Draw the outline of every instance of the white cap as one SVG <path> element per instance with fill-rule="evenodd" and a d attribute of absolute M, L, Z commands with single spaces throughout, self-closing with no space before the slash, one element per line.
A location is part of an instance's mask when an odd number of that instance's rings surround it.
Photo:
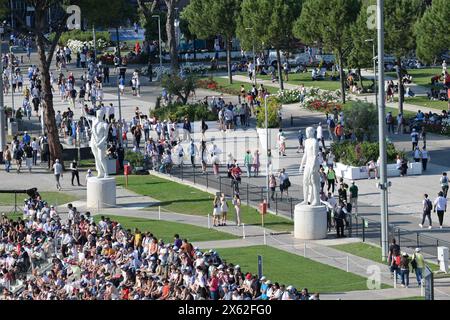
<path fill-rule="evenodd" d="M 420 252 L 421 250 L 421 248 L 416 248 L 415 250 L 416 252 Z"/>
<path fill-rule="evenodd" d="M 235 268 L 236 269 L 240 269 L 240 265 L 236 265 Z"/>
<path fill-rule="evenodd" d="M 261 277 L 260 281 L 265 281 L 266 279 L 266 277 L 264 276 L 262 277 Z"/>

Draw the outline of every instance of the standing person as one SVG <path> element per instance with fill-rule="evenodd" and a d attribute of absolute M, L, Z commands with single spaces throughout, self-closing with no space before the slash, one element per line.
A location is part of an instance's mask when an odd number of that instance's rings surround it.
<path fill-rule="evenodd" d="M 275 201 L 274 197 L 276 189 L 277 184 L 276 182 L 276 178 L 274 174 L 272 172 L 269 177 L 269 187 L 271 190 L 271 200 L 274 201 Z"/>
<path fill-rule="evenodd" d="M 425 219 L 428 218 L 429 223 L 429 227 L 427 228 L 431 229 L 432 227 L 431 210 L 432 212 L 433 206 L 433 205 L 431 201 L 428 197 L 428 194 L 424 194 L 424 200 L 422 201 L 423 213 L 422 221 L 419 225 L 420 228 L 423 228 L 423 224 L 425 223 Z"/>
<path fill-rule="evenodd" d="M 390 133 L 394 134 L 394 119 L 391 112 L 388 112 L 388 114 L 386 116 L 387 132 Z"/>
<path fill-rule="evenodd" d="M 36 139 L 37 138 L 33 138 L 33 141 L 31 142 L 32 152 L 33 152 L 32 155 L 33 165 L 36 166 L 37 164 L 37 157 L 39 146 L 39 144 Z"/>
<path fill-rule="evenodd" d="M 73 187 L 74 185 L 74 180 L 76 177 L 78 186 L 81 186 L 79 178 L 79 172 L 77 163 L 75 159 L 74 159 L 72 163 L 70 164 L 71 174 L 72 174 L 71 181 Z"/>
<path fill-rule="evenodd" d="M 202 169 L 202 173 L 205 174 L 207 170 L 207 152 L 206 143 L 205 141 L 201 141 L 200 154 Z"/>
<path fill-rule="evenodd" d="M 285 190 L 288 198 L 289 196 L 288 190 L 291 185 L 288 175 L 285 170 L 284 168 L 280 170 L 279 177 L 279 181 L 281 196 L 281 200 L 284 192 Z"/>
<path fill-rule="evenodd" d="M 420 162 L 421 160 L 421 152 L 419 147 L 417 146 L 416 146 L 413 152 L 413 158 L 415 162 Z"/>
<path fill-rule="evenodd" d="M 388 260 L 388 264 L 391 265 L 391 263 L 394 258 L 394 256 L 400 255 L 400 251 L 401 249 L 399 245 L 397 243 L 396 245 L 396 240 L 397 239 L 393 238 L 391 244 L 389 248 Z"/>
<path fill-rule="evenodd" d="M 253 161 L 254 175 L 256 177 L 260 176 L 259 175 L 260 161 L 260 155 L 259 150 L 256 150 L 254 153 Z"/>
<path fill-rule="evenodd" d="M 412 147 L 413 152 L 418 145 L 419 139 L 419 133 L 415 130 L 417 129 L 413 128 L 412 131 L 411 135 Z"/>
<path fill-rule="evenodd" d="M 332 166 L 331 165 L 328 169 L 327 174 L 327 178 L 328 186 L 327 190 L 329 193 L 330 189 L 332 190 L 332 194 L 334 194 L 335 190 L 336 179 L 336 175 L 334 170 Z"/>
<path fill-rule="evenodd" d="M 215 227 L 219 226 L 220 221 L 221 211 L 220 204 L 221 206 L 220 199 L 220 198 L 217 193 L 213 201 L 213 226 Z"/>
<path fill-rule="evenodd" d="M 337 238 L 340 238 L 345 237 L 344 232 L 344 223 L 346 216 L 347 212 L 346 207 L 343 201 L 339 199 L 339 204 L 335 217 L 336 230 L 337 234 Z"/>
<path fill-rule="evenodd" d="M 226 226 L 228 209 L 228 204 L 224 193 L 222 193 L 221 196 L 220 200 L 221 218 L 221 223 L 218 225 L 221 226 Z"/>
<path fill-rule="evenodd" d="M 30 174 L 32 170 L 33 160 L 33 150 L 29 143 L 27 143 L 24 148 L 24 151 L 26 159 L 26 165 L 29 171 Z"/>
<path fill-rule="evenodd" d="M 184 118 L 183 129 L 183 140 L 186 141 L 190 140 L 191 138 L 191 134 L 192 130 L 190 120 L 186 117 Z"/>
<path fill-rule="evenodd" d="M 352 207 L 353 208 L 354 208 L 356 215 L 358 212 L 358 188 L 355 183 L 355 181 L 352 181 L 352 184 L 349 189 L 350 193 L 350 203 Z"/>
<path fill-rule="evenodd" d="M 442 229 L 444 214 L 446 212 L 447 206 L 447 200 L 444 196 L 444 194 L 442 191 L 438 193 L 438 197 L 435 199 L 434 204 L 434 212 L 437 212 L 438 217 L 440 226 L 440 229 Z"/>
<path fill-rule="evenodd" d="M 318 125 L 316 133 L 317 136 L 317 140 L 322 143 L 323 149 L 326 150 L 324 139 L 322 124 L 321 121 Z"/>
<path fill-rule="evenodd" d="M 247 150 L 244 159 L 244 164 L 247 170 L 247 175 L 250 179 L 251 174 L 251 170 L 253 161 L 253 156 L 252 158 L 251 151 L 249 150 Z"/>
<path fill-rule="evenodd" d="M 449 187 L 449 180 L 446 172 L 443 172 L 443 173 L 440 179 L 440 183 L 444 197 L 446 198 L 447 196 L 448 191 Z"/>
<path fill-rule="evenodd" d="M 426 147 L 424 146 L 421 153 L 422 165 L 423 171 L 426 171 L 428 162 L 430 159 L 430 157 L 427 150 L 426 151 Z"/>
<path fill-rule="evenodd" d="M 55 163 L 53 166 L 54 173 L 56 181 L 56 186 L 59 191 L 61 191 L 62 188 L 60 182 L 60 178 L 64 177 L 63 176 L 63 169 L 61 164 L 60 163 L 59 159 L 57 159 L 56 158 Z"/>
<path fill-rule="evenodd" d="M 203 118 L 201 121 L 201 125 L 202 139 L 205 139 L 205 133 L 208 129 L 208 126 L 204 120 Z"/>
<path fill-rule="evenodd" d="M 417 281 L 419 287 L 422 286 L 422 274 L 423 270 L 425 267 L 425 261 L 420 248 L 416 248 L 411 261 L 411 265 L 414 269 Z"/>
<path fill-rule="evenodd" d="M 18 143 L 14 152 L 14 158 L 16 163 L 17 169 L 17 173 L 20 173 L 22 163 L 22 159 L 24 154 L 23 150 Z"/>
<path fill-rule="evenodd" d="M 241 209 L 241 203 L 240 196 L 237 194 L 236 193 L 234 197 L 233 204 L 235 209 L 236 215 L 236 224 L 237 226 L 241 226 L 241 217 L 240 213 Z"/>
<path fill-rule="evenodd" d="M 298 137 L 299 145 L 297 151 L 297 153 L 304 152 L 304 135 L 300 129 L 298 132 Z"/>
<path fill-rule="evenodd" d="M 280 127 L 278 135 L 279 151 L 279 155 L 286 156 L 286 138 L 284 133 L 282 129 Z"/>
<path fill-rule="evenodd" d="M 10 171 L 12 158 L 12 154 L 10 149 L 8 145 L 6 145 L 5 150 L 3 157 L 5 162 L 5 171 L 9 173 Z"/>
<path fill-rule="evenodd" d="M 189 146 L 189 153 L 191 161 L 192 167 L 195 168 L 195 158 L 197 154 L 197 147 L 195 145 L 193 140 L 191 140 L 191 142 Z"/>
<path fill-rule="evenodd" d="M 401 257 L 399 266 L 401 279 L 401 283 L 402 287 L 408 288 L 409 284 L 409 269 L 410 259 L 407 253 L 405 252 L 404 252 Z"/>

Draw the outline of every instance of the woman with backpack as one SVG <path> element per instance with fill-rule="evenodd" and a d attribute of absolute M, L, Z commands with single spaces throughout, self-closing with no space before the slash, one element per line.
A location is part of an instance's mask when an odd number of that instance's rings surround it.
<path fill-rule="evenodd" d="M 429 223 L 429 227 L 427 228 L 431 229 L 432 227 L 431 212 L 433 208 L 433 205 L 431 201 L 428 197 L 428 194 L 424 194 L 424 199 L 422 203 L 423 205 L 423 214 L 422 221 L 419 225 L 420 228 L 423 228 L 423 224 L 425 223 L 425 219 L 428 218 Z"/>

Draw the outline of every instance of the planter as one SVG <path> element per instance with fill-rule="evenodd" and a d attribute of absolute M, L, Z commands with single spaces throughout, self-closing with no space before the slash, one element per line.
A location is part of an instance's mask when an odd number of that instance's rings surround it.
<path fill-rule="evenodd" d="M 353 180 L 369 179 L 367 166 L 358 167 L 350 166 L 346 165 L 342 163 L 335 163 L 335 169 L 336 175 L 345 179 Z M 421 162 L 415 163 L 417 162 L 412 162 L 408 164 L 408 168 L 407 175 L 422 175 L 422 166 Z M 396 177 L 400 176 L 400 172 L 397 168 L 396 164 L 387 164 L 387 177 Z"/>

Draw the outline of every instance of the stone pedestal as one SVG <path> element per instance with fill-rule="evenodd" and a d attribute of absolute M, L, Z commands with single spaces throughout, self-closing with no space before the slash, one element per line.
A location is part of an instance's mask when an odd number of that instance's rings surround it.
<path fill-rule="evenodd" d="M 87 179 L 87 208 L 105 208 L 112 207 L 116 205 L 116 182 L 114 177 L 106 178 L 102 178 L 92 177 Z"/>
<path fill-rule="evenodd" d="M 295 206 L 294 217 L 294 237 L 298 239 L 309 240 L 314 240 L 325 239 L 327 236 L 327 212 L 325 206 L 315 206 L 303 205 L 299 204 Z"/>

